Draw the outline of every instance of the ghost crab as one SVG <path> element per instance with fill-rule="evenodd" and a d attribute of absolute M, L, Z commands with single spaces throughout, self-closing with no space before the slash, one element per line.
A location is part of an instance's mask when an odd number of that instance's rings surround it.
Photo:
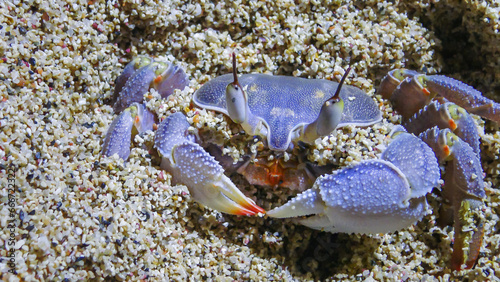
<path fill-rule="evenodd" d="M 362 233 L 390 232 L 406 227 L 423 217 L 426 212 L 426 194 L 439 185 L 440 173 L 438 161 L 446 165 L 445 184 L 442 193 L 454 209 L 455 239 L 452 267 L 458 270 L 464 261 L 471 268 L 477 258 L 482 236 L 482 223 L 473 214 L 480 210 L 484 196 L 484 187 L 478 153 L 473 142 L 478 139 L 474 123 L 463 108 L 447 103 L 442 105 L 434 102 L 419 112 L 406 114 L 395 102 L 397 110 L 404 114 L 404 122 L 410 133 L 398 127 L 391 134 L 392 141 L 378 159 L 368 161 L 324 175 L 315 180 L 313 187 L 282 206 L 267 212 L 268 216 L 280 218 L 310 216 L 298 220 L 302 224 L 317 229 L 333 232 Z M 381 115 L 373 100 L 359 89 L 327 81 L 255 74 L 238 76 L 236 72 L 236 61 L 233 55 L 233 74 L 220 76 L 207 83 L 195 93 L 193 100 L 197 106 L 226 114 L 249 134 L 262 136 L 271 150 L 283 152 L 329 134 L 337 127 L 347 124 L 366 126 L 380 121 Z M 189 130 L 190 125 L 183 113 L 176 113 L 167 117 L 159 126 L 155 136 L 155 147 L 163 158 L 161 167 L 171 173 L 175 182 L 186 185 L 195 200 L 204 205 L 226 213 L 244 215 L 252 215 L 266 212 L 241 192 L 224 173 L 224 167 L 199 144 L 200 140 Z M 486 117 L 498 121 L 498 104 L 485 100 L 470 87 L 445 77 L 423 78 L 410 71 L 390 72 L 380 88 L 382 93 L 407 93 L 407 83 L 413 77 L 419 84 L 415 87 L 420 94 L 429 92 L 426 86 L 422 86 L 422 81 L 453 89 L 444 91 L 448 100 L 451 92 L 462 96 L 473 95 L 467 102 L 481 103 L 473 106 L 477 113 L 487 113 Z M 144 106 L 136 103 L 121 114 L 112 124 L 105 141 L 103 154 L 110 155 L 117 151 L 116 147 L 129 149 L 132 126 L 139 130 L 151 127 L 143 125 L 142 121 L 151 120 Z M 263 174 L 274 173 L 277 161 L 270 166 L 246 161 L 237 169 L 256 184 L 275 185 L 276 181 Z M 299 162 L 302 168 L 292 169 L 291 182 L 309 177 L 308 162 Z M 123 79 L 125 93 L 139 93 L 132 79 L 148 65 L 140 67 L 128 78 Z M 231 166 L 216 149 L 214 155 L 227 166 Z M 161 82 L 164 78 L 156 79 L 150 76 L 146 85 Z M 465 232 L 464 225 L 471 225 L 470 221 L 478 222 Z M 277 178 L 283 178 L 283 172 L 276 172 Z M 434 127 L 435 120 L 444 122 Z M 306 171 L 297 177 L 299 171 Z M 464 254 L 468 246 L 470 251 Z"/>

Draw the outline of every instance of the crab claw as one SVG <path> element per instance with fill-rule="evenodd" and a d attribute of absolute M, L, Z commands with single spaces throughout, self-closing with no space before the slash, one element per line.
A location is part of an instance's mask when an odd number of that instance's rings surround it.
<path fill-rule="evenodd" d="M 176 113 L 166 118 L 160 125 L 155 136 L 155 146 L 163 157 L 161 167 L 172 174 L 174 182 L 186 185 L 194 199 L 198 202 L 206 206 L 228 214 L 245 215 L 254 215 L 258 213 L 265 213 L 265 211 L 244 195 L 232 182 L 224 173 L 222 166 L 200 146 L 194 142 L 194 137 L 188 133 L 189 124 L 185 116 L 181 113 Z"/>
<path fill-rule="evenodd" d="M 280 218 L 314 215 L 298 221 L 302 224 L 315 229 L 333 232 L 360 233 L 378 233 L 394 231 L 408 226 L 423 217 L 426 212 L 426 203 L 425 194 L 431 191 L 439 182 L 439 170 L 437 162 L 430 149 L 417 138 L 407 133 L 396 134 L 394 141 L 388 146 L 382 159 L 365 161 L 351 167 L 342 169 L 331 174 L 318 178 L 312 189 L 306 191 L 282 206 L 267 212 L 268 216 Z"/>
<path fill-rule="evenodd" d="M 130 143 L 132 138 L 135 134 L 144 132 L 148 130 L 152 130 L 154 122 L 154 117 L 152 113 L 151 114 L 143 104 L 133 103 L 130 107 L 126 109 L 117 117 L 115 119 L 110 126 L 107 133 L 103 144 L 102 155 L 108 156 L 108 157 L 116 153 L 122 159 L 127 160 L 130 154 Z"/>

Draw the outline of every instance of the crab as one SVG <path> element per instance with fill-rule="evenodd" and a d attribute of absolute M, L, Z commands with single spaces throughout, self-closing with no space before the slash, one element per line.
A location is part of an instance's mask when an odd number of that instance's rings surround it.
<path fill-rule="evenodd" d="M 404 228 L 421 219 L 426 213 L 426 195 L 440 185 L 440 163 L 446 167 L 442 195 L 449 203 L 454 215 L 455 241 L 451 267 L 458 269 L 464 264 L 471 268 L 477 258 L 482 236 L 482 225 L 479 214 L 485 197 L 482 169 L 479 162 L 478 136 L 474 122 L 463 108 L 450 103 L 440 104 L 434 101 L 420 111 L 414 108 L 410 114 L 398 106 L 404 98 L 394 98 L 395 109 L 403 115 L 403 123 L 407 129 L 397 126 L 390 135 L 392 141 L 378 159 L 363 161 L 350 167 L 326 173 L 300 158 L 296 167 L 282 169 L 276 173 L 277 162 L 261 163 L 253 156 L 235 166 L 253 184 L 268 185 L 288 183 L 300 186 L 313 186 L 284 205 L 267 212 L 242 193 L 225 173 L 225 166 L 234 170 L 234 164 L 224 160 L 221 151 L 212 150 L 193 133 L 185 115 L 179 112 L 169 116 L 159 124 L 154 140 L 154 146 L 162 157 L 161 167 L 172 174 L 174 182 L 186 185 L 194 200 L 206 206 L 228 214 L 245 215 L 265 214 L 276 218 L 295 217 L 300 224 L 324 231 L 368 234 L 390 232 Z M 225 114 L 248 134 L 262 137 L 271 152 L 296 152 L 312 143 L 318 138 L 331 134 L 336 128 L 347 125 L 368 126 L 381 121 L 381 113 L 373 99 L 358 88 L 342 85 L 348 70 L 339 84 L 324 80 L 254 74 L 237 76 L 236 59 L 233 53 L 233 74 L 222 75 L 208 82 L 194 94 L 193 101 L 196 106 Z M 151 74 L 145 83 L 130 82 L 132 78 L 153 72 L 150 65 L 135 62 L 135 72 L 119 82 L 128 99 L 118 97 L 118 101 L 134 101 L 115 120 L 108 131 L 103 148 L 103 154 L 108 156 L 117 153 L 125 160 L 128 155 L 132 128 L 140 132 L 153 127 L 149 111 L 135 98 L 129 98 L 131 93 L 142 98 L 147 88 L 162 84 L 166 77 L 156 79 Z M 469 86 L 442 76 L 436 77 L 419 76 L 415 71 L 392 71 L 380 86 L 383 95 L 407 93 L 408 81 L 417 80 L 417 92 L 430 93 L 423 82 L 429 83 L 447 99 L 456 102 L 464 101 L 474 112 L 497 122 L 499 105 L 483 97 Z M 430 95 L 426 94 L 425 101 L 429 103 Z M 185 75 L 176 78 L 186 81 Z M 452 94 L 460 97 L 452 100 Z"/>

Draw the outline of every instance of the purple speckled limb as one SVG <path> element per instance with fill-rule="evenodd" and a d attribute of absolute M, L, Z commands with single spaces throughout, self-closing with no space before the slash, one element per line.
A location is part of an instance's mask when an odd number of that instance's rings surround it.
<path fill-rule="evenodd" d="M 102 148 L 102 155 L 109 156 L 116 154 L 124 160 L 128 159 L 130 152 L 131 135 L 132 131 L 133 123 L 133 118 L 130 110 L 126 109 L 119 116 L 115 118 L 107 132 Z"/>
<path fill-rule="evenodd" d="M 151 88 L 155 88 L 162 97 L 165 98 L 172 94 L 175 89 L 184 89 L 189 83 L 186 73 L 179 67 L 171 63 L 161 62 L 152 62 L 148 64 L 148 58 L 141 57 L 133 61 L 127 65 L 123 74 L 117 80 L 117 87 L 114 94 L 119 89 L 114 107 L 114 111 L 117 113 L 128 107 L 133 103 L 142 103 L 144 94 Z M 131 74 L 136 68 L 137 70 Z"/>
<path fill-rule="evenodd" d="M 154 116 L 143 104 L 133 103 L 130 107 L 126 109 L 113 121 L 108 130 L 103 145 L 102 154 L 108 157 L 116 153 L 122 160 L 127 160 L 130 154 L 130 145 L 132 137 L 132 131 L 135 126 L 136 130 L 136 133 L 141 133 L 153 129 L 154 120 Z"/>
<path fill-rule="evenodd" d="M 464 108 L 471 113 L 479 115 L 483 117 L 500 123 L 500 104 L 492 100 L 482 96 L 481 92 L 466 84 L 457 80 L 441 75 L 433 75 L 431 76 L 427 76 L 425 80 L 427 88 L 432 92 L 436 92 L 448 100 Z"/>
<path fill-rule="evenodd" d="M 376 94 L 380 94 L 384 99 L 390 99 L 393 93 L 401 82 L 405 77 L 410 77 L 420 74 L 417 72 L 412 70 L 402 69 L 394 69 L 387 74 L 382 80 Z"/>
<path fill-rule="evenodd" d="M 115 83 L 115 87 L 113 96 L 112 100 L 114 103 L 118 99 L 119 95 L 129 78 L 139 69 L 145 66 L 150 64 L 153 60 L 148 57 L 141 56 L 134 58 L 132 61 L 127 64 L 121 74 L 116 78 Z"/>
<path fill-rule="evenodd" d="M 485 198 L 484 184 L 483 179 L 483 170 L 480 162 L 473 150 L 468 144 L 454 134 L 448 129 L 441 130 L 436 127 L 432 127 L 418 136 L 428 145 L 432 148 L 440 163 L 446 163 L 445 185 L 450 187 L 449 191 L 443 190 L 444 196 L 452 201 L 461 201 L 467 197 L 474 199 L 480 199 Z"/>
<path fill-rule="evenodd" d="M 126 82 L 119 94 L 116 102 L 114 105 L 114 110 L 116 114 L 128 107 L 135 102 L 142 103 L 143 99 L 143 95 L 149 90 L 151 82 L 153 81 L 156 76 L 155 71 L 155 64 L 150 64 L 143 67 L 136 71 Z"/>
<path fill-rule="evenodd" d="M 189 81 L 187 76 L 183 69 L 176 65 L 170 63 L 166 68 L 164 67 L 159 69 L 160 71 L 165 70 L 160 74 L 161 78 L 157 83 L 156 80 L 153 84 L 153 88 L 155 88 L 161 96 L 163 98 L 165 98 L 172 94 L 176 88 L 182 90 L 189 85 Z"/>
<path fill-rule="evenodd" d="M 445 163 L 444 185 L 441 194 L 446 200 L 450 202 L 453 210 L 454 224 L 454 241 L 453 252 L 451 260 L 452 269 L 457 270 L 461 269 L 462 264 L 466 263 L 466 268 L 471 268 L 477 259 L 482 242 L 484 225 L 482 221 L 481 209 L 484 205 L 483 200 L 486 196 L 484 188 L 483 171 L 479 160 L 474 153 L 471 147 L 465 142 L 456 136 L 449 129 L 439 130 L 436 126 L 420 134 L 421 139 L 428 144 L 435 152 L 440 162 Z M 473 228 L 469 227 L 472 220 Z M 467 224 L 469 228 L 464 229 Z"/>

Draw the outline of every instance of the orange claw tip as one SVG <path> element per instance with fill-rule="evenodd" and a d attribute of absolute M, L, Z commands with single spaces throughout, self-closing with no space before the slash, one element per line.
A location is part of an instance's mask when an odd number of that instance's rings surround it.
<path fill-rule="evenodd" d="M 266 212 L 265 210 L 254 203 L 253 202 L 249 202 L 245 204 L 244 207 L 245 208 L 253 212 L 253 214 L 252 215 L 260 213 L 265 214 Z"/>
<path fill-rule="evenodd" d="M 162 81 L 162 77 L 163 76 L 159 75 L 154 79 L 154 83 L 160 83 Z"/>
<path fill-rule="evenodd" d="M 452 131 L 456 129 L 457 127 L 457 125 L 453 119 L 449 119 L 448 122 L 449 126 Z"/>
<path fill-rule="evenodd" d="M 230 213 L 236 215 L 241 215 L 250 216 L 255 215 L 259 213 L 265 213 L 265 210 L 255 204 L 251 204 L 249 203 L 241 207 L 240 205 L 233 207 L 235 208 L 231 210 Z"/>

